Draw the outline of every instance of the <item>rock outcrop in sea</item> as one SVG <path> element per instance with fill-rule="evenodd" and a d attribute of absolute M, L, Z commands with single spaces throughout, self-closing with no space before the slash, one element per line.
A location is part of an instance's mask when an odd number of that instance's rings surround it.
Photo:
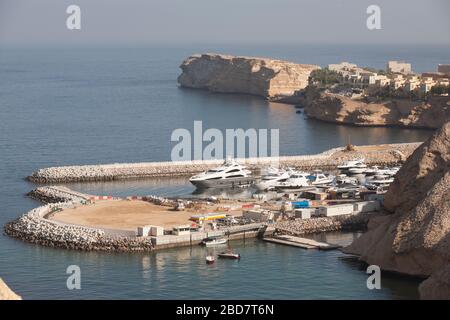
<path fill-rule="evenodd" d="M 291 96 L 308 85 L 308 78 L 313 70 L 320 69 L 318 65 L 299 64 L 278 60 L 262 58 L 213 54 L 192 55 L 181 64 L 182 74 L 178 77 L 178 81 L 181 86 L 191 88 L 206 89 L 213 92 L 228 93 L 239 93 L 257 95 L 272 100 L 282 99 Z"/>
<path fill-rule="evenodd" d="M 389 99 L 383 102 L 367 102 L 360 99 L 354 99 L 338 94 L 320 92 L 313 87 L 309 87 L 304 90 L 304 94 L 299 102 L 305 107 L 305 114 L 310 118 L 328 122 L 362 126 L 392 126 L 436 129 L 442 126 L 446 121 L 450 120 L 450 98 L 443 96 L 436 96 L 430 97 L 425 101 L 418 101 L 406 99 Z"/>
<path fill-rule="evenodd" d="M 22 298 L 18 295 L 13 292 L 0 277 L 0 300 L 22 300 Z"/>
<path fill-rule="evenodd" d="M 410 275 L 428 277 L 418 288 L 422 299 L 450 299 L 450 125 L 448 121 L 431 137 L 418 148 L 408 159 L 396 176 L 386 195 L 384 206 L 391 214 L 384 217 L 377 217 L 368 224 L 369 231 L 363 235 L 344 250 L 345 252 L 359 255 L 362 260 L 370 264 L 379 265 L 382 269 Z"/>

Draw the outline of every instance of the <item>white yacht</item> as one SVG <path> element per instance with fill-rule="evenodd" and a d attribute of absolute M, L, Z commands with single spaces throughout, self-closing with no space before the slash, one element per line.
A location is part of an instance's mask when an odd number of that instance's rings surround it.
<path fill-rule="evenodd" d="M 310 182 L 310 185 L 316 186 L 319 185 L 323 185 L 332 183 L 335 179 L 335 176 L 328 174 L 323 173 L 321 170 L 315 170 L 314 172 L 307 177 Z"/>
<path fill-rule="evenodd" d="M 221 166 L 211 169 L 197 175 L 192 176 L 189 181 L 198 188 L 225 187 L 231 187 L 248 185 L 254 182 L 255 178 L 251 176 L 251 171 L 246 169 L 246 167 L 239 164 L 233 160 L 226 160 Z"/>
<path fill-rule="evenodd" d="M 292 171 L 290 174 L 289 178 L 285 181 L 274 184 L 274 188 L 283 189 L 293 189 L 310 186 L 310 183 L 308 177 L 310 175 L 309 173 L 301 172 L 296 172 Z"/>
<path fill-rule="evenodd" d="M 348 170 L 354 168 L 365 168 L 368 166 L 364 163 L 365 159 L 363 158 L 359 159 L 350 160 L 345 162 L 341 165 L 340 165 L 336 167 L 340 170 Z"/>
<path fill-rule="evenodd" d="M 349 174 L 361 174 L 365 173 L 367 169 L 365 168 L 355 167 L 353 168 L 349 168 L 348 171 Z"/>
<path fill-rule="evenodd" d="M 385 191 L 394 180 L 395 179 L 391 176 L 384 174 L 378 174 L 373 177 L 373 178 L 366 180 L 366 182 L 365 186 L 370 190 L 379 190 L 379 191 L 383 190 Z"/>
<path fill-rule="evenodd" d="M 283 182 L 285 182 L 290 176 L 292 172 L 293 171 L 269 167 L 266 171 L 262 176 L 260 181 L 254 185 L 259 190 L 266 190 L 275 187 L 278 183 Z"/>

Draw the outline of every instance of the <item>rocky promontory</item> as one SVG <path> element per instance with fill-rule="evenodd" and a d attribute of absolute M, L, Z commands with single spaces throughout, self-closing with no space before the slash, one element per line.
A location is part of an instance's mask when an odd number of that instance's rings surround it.
<path fill-rule="evenodd" d="M 18 295 L 13 292 L 0 277 L 0 300 L 22 300 L 22 298 Z"/>
<path fill-rule="evenodd" d="M 193 55 L 186 59 L 181 65 L 182 73 L 178 78 L 178 83 L 183 87 L 191 88 L 206 89 L 212 92 L 227 93 L 239 93 L 257 95 L 272 100 L 287 98 L 291 96 L 308 85 L 308 78 L 313 70 L 320 69 L 318 65 L 299 64 L 278 60 L 262 58 L 216 54 L 206 53 L 208 54 Z"/>
<path fill-rule="evenodd" d="M 362 126 L 393 126 L 419 128 L 436 129 L 440 127 L 450 119 L 450 101 L 449 97 L 441 96 L 434 96 L 424 101 L 420 100 L 398 99 L 389 99 L 381 102 L 377 101 L 368 102 L 363 99 L 355 99 L 339 94 L 327 92 L 321 92 L 313 87 L 308 87 L 305 91 L 301 102 L 305 109 L 305 114 L 310 118 L 335 123 Z"/>
<path fill-rule="evenodd" d="M 415 276 L 429 277 L 419 288 L 421 298 L 430 299 L 450 299 L 450 148 L 450 122 L 447 122 L 428 140 L 415 150 L 397 174 L 385 197 L 385 209 L 392 214 L 374 219 L 368 224 L 369 231 L 351 244 L 343 251 L 359 255 L 362 260 L 370 264 L 379 265 L 382 269 Z"/>

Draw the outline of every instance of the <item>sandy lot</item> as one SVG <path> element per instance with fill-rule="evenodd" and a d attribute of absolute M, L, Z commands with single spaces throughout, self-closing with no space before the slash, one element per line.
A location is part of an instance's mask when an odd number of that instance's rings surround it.
<path fill-rule="evenodd" d="M 150 225 L 162 226 L 165 228 L 193 223 L 189 219 L 192 215 L 197 214 L 215 212 L 221 212 L 236 215 L 242 215 L 241 210 L 227 211 L 220 208 L 221 206 L 230 204 L 221 204 L 204 207 L 198 210 L 192 209 L 188 209 L 185 211 L 173 211 L 170 207 L 160 206 L 144 201 L 112 200 L 107 201 L 99 201 L 91 205 L 79 206 L 73 209 L 67 209 L 57 213 L 48 219 L 62 222 L 93 227 L 126 230 L 136 230 L 137 226 Z"/>

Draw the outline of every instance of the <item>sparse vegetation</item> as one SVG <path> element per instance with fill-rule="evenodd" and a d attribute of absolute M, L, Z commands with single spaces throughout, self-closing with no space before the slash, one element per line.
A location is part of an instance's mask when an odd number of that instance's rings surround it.
<path fill-rule="evenodd" d="M 432 95 L 433 94 L 439 95 L 446 94 L 450 94 L 450 86 L 438 85 L 436 85 L 432 87 L 430 91 Z"/>
<path fill-rule="evenodd" d="M 324 69 L 315 70 L 311 72 L 310 78 L 314 84 L 316 82 L 324 86 L 328 86 L 339 83 L 340 81 L 340 75 L 336 71 L 332 71 L 327 68 L 322 68 Z"/>

